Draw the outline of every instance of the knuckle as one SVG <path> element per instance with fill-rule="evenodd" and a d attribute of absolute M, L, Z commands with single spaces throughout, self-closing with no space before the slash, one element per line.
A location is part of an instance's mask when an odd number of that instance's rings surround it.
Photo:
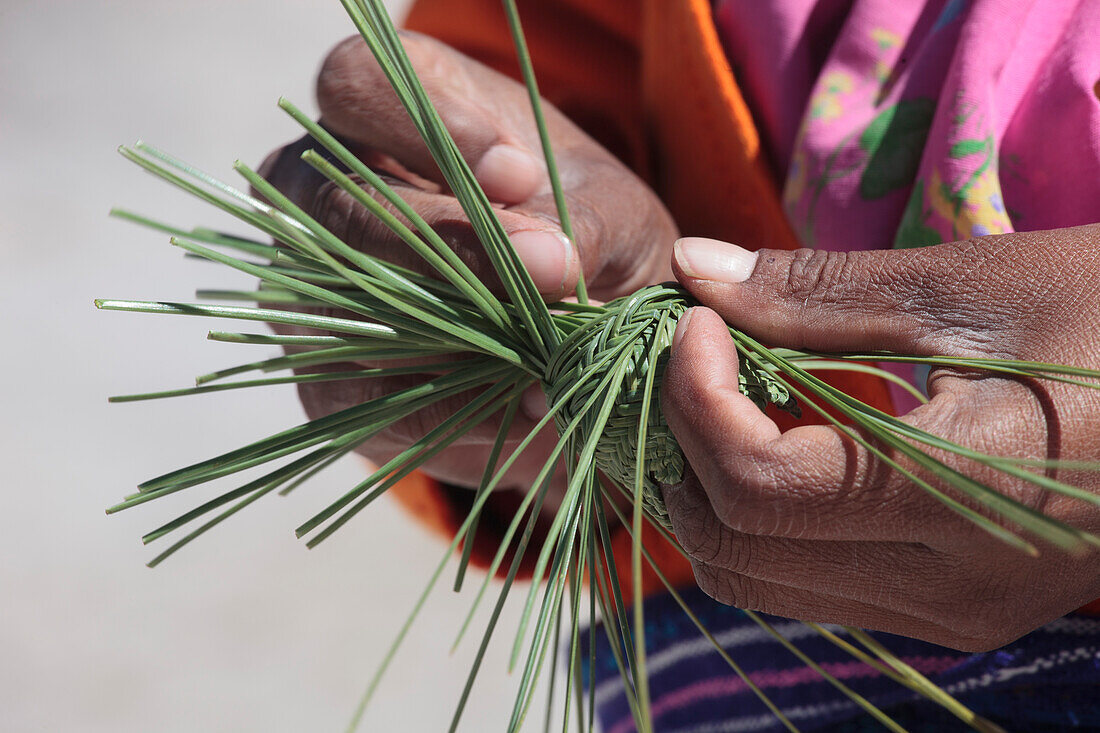
<path fill-rule="evenodd" d="M 352 35 L 339 42 L 326 56 L 318 73 L 316 84 L 316 90 L 323 117 L 345 108 L 355 109 L 370 100 L 373 95 L 379 92 L 389 92 L 390 86 L 373 54 L 360 35 Z M 402 33 L 402 40 L 409 58 L 419 71 L 433 71 L 440 61 L 442 44 L 429 37 L 413 33 Z"/>
<path fill-rule="evenodd" d="M 316 81 L 318 101 L 323 115 L 330 115 L 335 111 L 351 106 L 353 109 L 362 99 L 363 93 L 373 86 L 379 70 L 365 42 L 358 36 L 350 36 L 339 43 L 331 50 L 323 62 Z"/>
<path fill-rule="evenodd" d="M 301 154 L 313 145 L 313 139 L 306 135 L 274 151 L 267 156 L 257 169 L 259 175 L 297 204 L 302 203 L 304 192 L 309 190 L 320 181 L 325 180 L 316 171 L 301 160 Z M 250 194 L 264 198 L 255 188 L 250 186 Z"/>
<path fill-rule="evenodd" d="M 368 47 L 360 35 L 352 34 L 339 41 L 330 51 L 324 60 L 322 66 L 322 73 L 327 71 L 338 72 L 348 68 L 356 66 L 362 62 L 368 51 Z"/>
<path fill-rule="evenodd" d="M 708 563 L 714 562 L 718 558 L 721 542 L 720 533 L 716 531 L 713 522 L 700 517 L 704 512 L 696 510 L 689 510 L 689 516 L 685 517 L 681 514 L 677 524 L 683 527 L 676 536 L 684 550 L 693 558 L 701 562 Z"/>
<path fill-rule="evenodd" d="M 729 585 L 721 578 L 722 572 L 717 569 L 699 562 L 693 562 L 692 565 L 697 584 L 702 591 L 714 600 L 725 605 L 736 605 L 736 599 L 729 595 Z"/>
<path fill-rule="evenodd" d="M 368 217 L 364 217 L 361 210 L 347 193 L 331 181 L 326 181 L 315 189 L 307 210 L 314 219 L 323 227 L 343 241 L 352 244 L 363 238 L 365 228 L 369 227 Z"/>
<path fill-rule="evenodd" d="M 732 532 L 726 531 L 719 535 L 715 553 L 715 561 L 733 573 L 752 576 L 754 567 L 752 551 L 752 542 L 748 537 L 744 537 Z"/>
<path fill-rule="evenodd" d="M 723 596 L 729 599 L 727 603 L 741 609 L 757 611 L 765 611 L 765 600 L 756 583 L 744 576 L 733 573 L 720 573 L 719 580 Z"/>
<path fill-rule="evenodd" d="M 703 563 L 711 563 L 719 556 L 722 540 L 722 528 L 718 519 L 712 510 L 697 479 L 693 474 L 689 474 L 679 486 L 671 487 L 664 492 L 667 510 L 674 526 L 677 540 L 683 550 L 691 557 Z"/>
<path fill-rule="evenodd" d="M 787 297 L 806 306 L 839 303 L 848 298 L 852 287 L 861 287 L 860 278 L 855 277 L 855 257 L 853 253 L 832 251 L 802 249 L 794 252 L 784 285 L 784 292 Z"/>
<path fill-rule="evenodd" d="M 905 290 L 907 310 L 925 325 L 926 340 L 935 341 L 936 350 L 962 355 L 1013 357 L 1015 352 L 1013 331 L 1028 332 L 1036 320 L 1030 308 L 1023 319 L 1019 304 L 1019 283 L 1007 288 L 1001 268 L 995 267 L 997 258 L 990 258 L 990 240 L 979 237 L 935 246 L 932 252 L 921 252 L 905 263 L 905 277 L 910 286 Z"/>
<path fill-rule="evenodd" d="M 387 239 L 388 230 L 382 222 L 371 214 L 350 195 L 333 182 L 325 181 L 317 186 L 313 191 L 311 200 L 306 208 L 308 212 L 321 226 L 346 243 L 363 251 L 371 251 L 375 245 Z M 375 190 L 364 187 L 372 196 Z"/>
<path fill-rule="evenodd" d="M 728 476 L 737 476 L 737 481 L 709 492 L 717 516 L 725 526 L 735 531 L 752 535 L 770 535 L 778 533 L 788 521 L 788 515 L 795 511 L 800 504 L 791 500 L 791 484 L 785 479 L 782 471 L 763 462 L 738 457 L 726 461 Z"/>
<path fill-rule="evenodd" d="M 338 235 L 350 212 L 350 208 L 347 194 L 338 187 L 334 182 L 329 181 L 315 188 L 312 199 L 307 209 L 311 216 L 323 226 Z"/>
<path fill-rule="evenodd" d="M 744 576 L 698 562 L 692 562 L 693 568 L 697 584 L 702 591 L 717 602 L 741 609 L 759 611 L 767 611 L 768 605 L 766 594 L 760 584 Z"/>

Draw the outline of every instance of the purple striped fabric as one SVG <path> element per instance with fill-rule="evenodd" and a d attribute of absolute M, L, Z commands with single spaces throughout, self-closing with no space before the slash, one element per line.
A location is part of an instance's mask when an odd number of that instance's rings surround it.
<path fill-rule="evenodd" d="M 999 722 L 1008 730 L 1100 730 L 1100 619 L 1070 614 L 995 652 L 968 654 L 889 634 L 873 634 L 891 651 L 981 715 Z M 646 602 L 647 662 L 654 725 L 662 733 L 724 733 L 783 730 L 783 726 L 711 646 L 669 595 L 660 595 Z M 684 595 L 693 609 L 733 659 L 742 666 L 756 685 L 802 730 L 855 731 L 878 726 L 864 710 L 783 647 L 743 612 L 717 603 L 695 589 Z M 775 629 L 821 665 L 825 671 L 891 715 L 909 730 L 964 730 L 957 720 L 843 651 L 801 623 L 766 616 Z M 635 727 L 604 628 L 596 628 L 596 669 L 585 669 L 586 686 L 594 678 L 597 713 L 604 733 L 630 733 Z"/>

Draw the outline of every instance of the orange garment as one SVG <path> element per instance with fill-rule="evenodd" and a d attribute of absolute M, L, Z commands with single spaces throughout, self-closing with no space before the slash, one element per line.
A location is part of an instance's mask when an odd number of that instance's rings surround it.
<path fill-rule="evenodd" d="M 783 213 L 774 172 L 769 169 L 752 116 L 737 85 L 714 26 L 709 0 L 518 0 L 519 8 L 542 94 L 646 180 L 666 204 L 684 235 L 715 237 L 751 248 L 798 248 L 798 242 Z M 416 0 L 405 26 L 436 38 L 502 72 L 518 78 L 520 73 L 500 0 Z M 471 503 L 470 491 L 457 492 L 421 474 L 411 476 L 390 492 L 427 525 L 451 537 L 463 521 Z M 485 567 L 497 550 L 498 536 L 516 503 L 504 496 L 487 506 L 472 552 L 473 562 Z M 826 375 L 834 385 L 880 409 L 892 410 L 885 383 L 846 371 Z M 642 538 L 672 583 L 683 586 L 694 581 L 689 563 L 649 527 Z M 620 528 L 612 538 L 623 591 L 631 596 L 630 536 Z M 644 593 L 658 592 L 664 587 L 651 571 L 643 576 Z M 794 423 L 785 413 L 772 415 L 784 430 Z M 1086 608 L 1100 613 L 1100 599 Z M 802 422 L 822 422 L 813 413 Z"/>

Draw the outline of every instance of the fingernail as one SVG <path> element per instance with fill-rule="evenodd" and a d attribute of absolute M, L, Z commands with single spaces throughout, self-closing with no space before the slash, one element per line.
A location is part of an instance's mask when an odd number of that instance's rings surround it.
<path fill-rule="evenodd" d="M 537 385 L 533 385 L 522 393 L 520 406 L 523 412 L 527 417 L 536 422 L 542 419 L 549 411 L 544 393 L 541 387 Z"/>
<path fill-rule="evenodd" d="M 528 199 L 536 191 L 542 180 L 544 172 L 544 166 L 542 160 L 526 150 L 508 144 L 499 144 L 490 148 L 482 157 L 475 169 L 475 175 L 490 199 L 510 203 L 517 203 Z"/>
<path fill-rule="evenodd" d="M 512 233 L 510 237 L 512 243 L 531 276 L 538 291 L 544 294 L 557 294 L 562 292 L 569 267 L 576 255 L 573 246 L 563 234 L 555 232 L 534 230 L 526 230 Z"/>
<path fill-rule="evenodd" d="M 675 330 L 673 336 L 671 347 L 671 352 L 674 353 L 678 348 L 679 344 L 687 330 L 694 309 L 692 308 L 686 311 L 679 319 Z"/>
<path fill-rule="evenodd" d="M 751 276 L 756 263 L 757 255 L 736 245 L 718 240 L 694 237 L 687 237 L 677 241 L 674 246 L 674 258 L 683 274 L 691 278 L 731 283 L 743 282 Z"/>

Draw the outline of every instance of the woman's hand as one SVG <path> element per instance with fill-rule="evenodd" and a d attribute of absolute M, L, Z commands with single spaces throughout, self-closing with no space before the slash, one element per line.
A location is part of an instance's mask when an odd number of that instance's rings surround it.
<path fill-rule="evenodd" d="M 800 619 L 855 625 L 909 636 L 964 650 L 994 649 L 1100 596 L 1100 552 L 1071 555 L 1040 542 L 1041 556 L 1032 558 L 995 539 L 881 463 L 834 427 L 806 426 L 783 432 L 737 390 L 737 356 L 723 319 L 771 345 L 835 352 L 892 351 L 1021 359 L 1100 368 L 1100 225 L 996 236 L 914 250 L 853 252 L 773 251 L 748 252 L 731 244 L 686 238 L 674 248 L 676 277 L 706 306 L 692 309 L 679 323 L 662 393 L 663 409 L 693 469 L 682 484 L 666 491 L 665 497 L 678 540 L 691 555 L 699 586 L 723 603 Z M 1100 391 L 1047 381 L 1023 381 L 939 368 L 929 376 L 930 403 L 911 411 L 903 420 L 932 433 L 992 455 L 1100 461 Z M 943 459 L 1028 506 L 1084 530 L 1100 533 L 1100 507 L 1054 494 L 944 454 Z M 1057 478 L 1100 494 L 1097 473 L 1057 471 Z"/>
<path fill-rule="evenodd" d="M 583 269 L 590 294 L 604 300 L 671 277 L 670 251 L 677 232 L 669 215 L 649 187 L 548 103 L 545 109 L 577 241 L 573 248 L 561 233 L 527 92 L 520 84 L 428 37 L 405 33 L 404 44 L 431 99 L 490 199 L 499 205 L 498 214 L 541 293 L 549 302 L 571 294 Z M 325 60 L 316 84 L 322 124 L 372 167 L 387 177 L 395 190 L 424 217 L 490 287 L 497 282 L 487 259 L 464 215 L 364 42 L 355 36 L 339 44 Z M 264 163 L 260 173 L 348 244 L 412 269 L 433 274 L 419 258 L 353 199 L 298 158 L 304 150 L 316 145 L 307 136 L 275 152 Z M 450 483 L 477 485 L 498 427 L 487 423 L 448 448 L 424 468 L 427 472 Z M 411 385 L 416 378 L 305 384 L 299 390 L 308 415 L 317 417 Z M 395 425 L 360 448 L 362 453 L 378 463 L 390 459 L 467 402 L 469 394 L 436 404 Z M 506 480 L 505 486 L 527 486 L 556 440 L 552 425 L 540 443 L 530 449 Z M 534 416 L 543 411 L 541 395 L 532 394 L 525 414 L 519 415 L 512 434 L 518 441 L 535 425 Z"/>

